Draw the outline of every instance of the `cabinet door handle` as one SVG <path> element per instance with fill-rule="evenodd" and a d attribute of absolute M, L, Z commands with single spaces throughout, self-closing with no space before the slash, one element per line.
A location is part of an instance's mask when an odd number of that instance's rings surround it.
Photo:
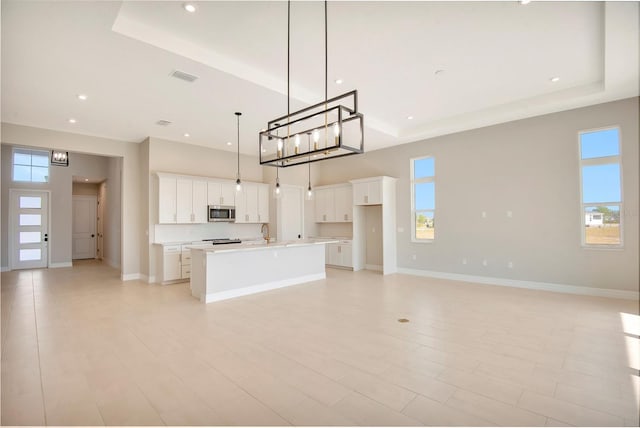
<path fill-rule="evenodd" d="M 344 220 L 348 220 L 348 214 L 344 214 Z"/>
<path fill-rule="evenodd" d="M 368 195 L 365 195 L 364 200 L 365 198 L 365 203 L 368 203 Z"/>
<path fill-rule="evenodd" d="M 338 246 L 338 253 L 341 253 L 341 246 Z"/>
<path fill-rule="evenodd" d="M 326 221 L 326 214 L 323 214 L 323 221 Z"/>
<path fill-rule="evenodd" d="M 261 216 L 260 218 L 260 214 L 258 214 L 258 222 L 260 222 Z"/>
<path fill-rule="evenodd" d="M 174 220 L 172 221 L 177 222 L 177 214 L 174 214 L 173 218 Z"/>
<path fill-rule="evenodd" d="M 220 198 L 220 204 L 223 205 L 224 205 L 224 198 L 222 195 Z"/>

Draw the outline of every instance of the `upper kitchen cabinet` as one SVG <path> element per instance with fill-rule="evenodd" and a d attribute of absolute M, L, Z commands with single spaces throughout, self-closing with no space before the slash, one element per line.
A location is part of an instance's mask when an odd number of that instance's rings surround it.
<path fill-rule="evenodd" d="M 342 184 L 340 185 L 324 186 L 315 188 L 315 219 L 317 223 L 352 222 L 353 210 L 353 201 L 351 184 Z"/>
<path fill-rule="evenodd" d="M 166 224 L 207 223 L 207 180 L 180 176 L 162 173 L 158 173 L 158 218 L 160 224 Z"/>
<path fill-rule="evenodd" d="M 171 223 L 177 223 L 177 176 L 158 174 L 159 179 L 158 184 L 158 199 L 159 203 L 158 210 L 158 222 L 162 224 Z"/>
<path fill-rule="evenodd" d="M 208 181 L 208 205 L 235 206 L 235 183 L 230 181 Z"/>
<path fill-rule="evenodd" d="M 335 222 L 335 209 L 334 188 L 315 188 L 315 216 L 316 222 Z"/>
<path fill-rule="evenodd" d="M 236 223 L 264 223 L 269 222 L 269 187 L 267 184 L 242 182 L 242 192 L 236 194 L 235 204 L 236 208 Z"/>
<path fill-rule="evenodd" d="M 378 205 L 382 204 L 383 198 L 382 190 L 383 190 L 383 177 L 377 177 L 372 179 L 352 180 L 353 186 L 353 205 Z"/>
<path fill-rule="evenodd" d="M 335 218 L 337 222 L 352 222 L 353 218 L 353 205 L 352 186 L 348 184 L 334 188 L 334 194 Z"/>

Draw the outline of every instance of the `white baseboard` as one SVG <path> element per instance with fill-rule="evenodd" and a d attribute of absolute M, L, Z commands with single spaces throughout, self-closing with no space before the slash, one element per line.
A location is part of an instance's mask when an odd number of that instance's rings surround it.
<path fill-rule="evenodd" d="M 147 282 L 151 284 L 156 282 L 156 277 L 154 276 L 148 276 Z"/>
<path fill-rule="evenodd" d="M 73 267 L 72 262 L 60 262 L 58 263 L 50 263 L 48 267 L 51 268 L 62 268 Z"/>
<path fill-rule="evenodd" d="M 419 276 L 483 284 L 549 291 L 562 293 L 612 298 L 623 299 L 636 300 L 640 299 L 640 293 L 633 291 L 596 288 L 553 283 L 519 280 L 503 278 L 488 277 L 460 274 L 432 271 L 404 268 L 398 268 L 398 273 Z"/>
<path fill-rule="evenodd" d="M 0 272 L 6 272 L 12 270 L 7 266 L 4 266 L 0 267 Z"/>
<path fill-rule="evenodd" d="M 120 269 L 120 264 L 118 263 L 116 263 L 111 260 L 107 258 L 102 258 L 103 262 L 105 262 L 111 267 L 116 269 Z"/>
<path fill-rule="evenodd" d="M 365 269 L 368 270 L 383 272 L 383 266 L 381 265 L 365 264 Z"/>
<path fill-rule="evenodd" d="M 138 280 L 141 279 L 141 274 L 139 273 L 135 273 L 131 274 L 121 274 L 121 280 L 124 281 Z"/>
<path fill-rule="evenodd" d="M 236 289 L 213 293 L 209 293 L 205 295 L 205 303 L 214 302 L 257 293 L 285 287 L 313 281 L 325 279 L 326 275 L 323 271 L 322 273 L 314 274 L 283 280 L 275 281 L 264 284 L 260 284 Z M 202 296 L 200 300 L 202 301 Z"/>

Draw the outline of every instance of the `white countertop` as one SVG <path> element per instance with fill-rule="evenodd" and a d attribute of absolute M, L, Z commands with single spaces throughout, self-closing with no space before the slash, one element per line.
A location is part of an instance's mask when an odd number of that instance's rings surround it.
<path fill-rule="evenodd" d="M 200 250 L 211 253 L 222 253 L 246 251 L 263 250 L 291 247 L 314 245 L 321 245 L 339 242 L 335 239 L 308 239 L 271 242 L 267 243 L 263 241 L 250 241 L 237 244 L 211 245 L 204 246 L 200 244 L 187 247 L 193 250 Z"/>

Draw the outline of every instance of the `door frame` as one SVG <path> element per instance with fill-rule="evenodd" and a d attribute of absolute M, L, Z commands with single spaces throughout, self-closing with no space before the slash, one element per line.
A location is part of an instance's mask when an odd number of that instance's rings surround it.
<path fill-rule="evenodd" d="M 301 236 L 300 240 L 306 238 L 305 225 L 305 200 L 304 187 L 296 185 L 281 184 L 280 187 L 284 189 L 290 189 L 297 190 L 300 195 Z M 276 223 L 277 231 L 276 229 L 277 240 L 280 241 L 282 234 L 282 216 L 281 218 L 283 194 L 281 197 L 276 199 Z"/>
<path fill-rule="evenodd" d="M 8 265 L 9 270 L 16 270 L 15 249 L 15 234 L 17 231 L 17 225 L 16 210 L 19 208 L 15 206 L 15 201 L 14 197 L 15 193 L 31 192 L 46 193 L 47 195 L 47 233 L 49 239 L 51 237 L 51 190 L 44 189 L 22 188 L 9 188 L 9 210 L 8 214 L 9 218 L 8 227 L 9 227 L 8 234 L 9 234 L 8 241 Z M 51 264 L 51 240 L 48 239 L 47 244 L 47 253 L 46 268 L 49 268 Z"/>

